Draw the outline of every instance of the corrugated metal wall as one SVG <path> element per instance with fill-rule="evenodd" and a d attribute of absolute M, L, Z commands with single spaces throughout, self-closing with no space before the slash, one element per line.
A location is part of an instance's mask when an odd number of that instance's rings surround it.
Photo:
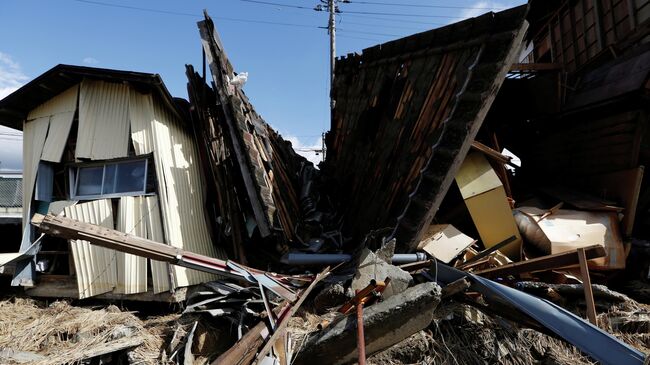
<path fill-rule="evenodd" d="M 67 140 L 79 99 L 79 120 L 75 156 L 95 160 L 103 160 L 127 156 L 129 139 L 133 141 L 135 155 L 153 154 L 159 195 L 155 196 L 120 198 L 117 225 L 118 230 L 201 254 L 225 258 L 225 252 L 213 246 L 204 209 L 205 198 L 203 177 L 200 170 L 197 150 L 193 136 L 176 114 L 172 113 L 168 106 L 150 94 L 142 94 L 123 84 L 84 80 L 80 86 L 75 86 L 33 110 L 29 115 L 37 119 L 27 121 L 24 128 L 25 148 L 25 223 L 40 159 L 59 163 Z M 73 241 L 71 245 L 80 299 L 111 291 L 126 294 L 145 292 L 147 288 L 147 260 L 142 258 L 94 246 L 84 241 Z M 214 275 L 171 266 L 166 263 L 151 261 L 153 290 L 157 293 L 214 279 Z M 113 228 L 113 213 L 110 199 L 103 199 L 64 208 L 64 214 L 74 219 Z"/>
<path fill-rule="evenodd" d="M 29 224 L 30 214 L 30 209 L 35 182 L 39 164 L 49 125 L 49 115 L 25 122 L 23 128 L 23 182 L 24 186 L 23 193 L 23 227 Z"/>
<path fill-rule="evenodd" d="M 201 174 L 197 148 L 194 144 L 194 139 L 177 118 L 158 102 L 154 99 L 154 120 L 151 131 L 154 144 L 154 158 L 157 170 L 159 196 L 161 205 L 166 237 L 166 242 L 176 247 L 196 253 L 215 257 L 226 258 L 225 252 L 221 249 L 217 250 L 211 242 L 204 206 L 205 201 L 204 182 Z M 214 275 L 174 266 L 175 286 L 187 286 L 215 279 Z"/>
<path fill-rule="evenodd" d="M 118 252 L 117 255 L 117 286 L 113 292 L 123 294 L 133 294 L 147 291 L 147 259 L 139 256 Z M 146 203 L 146 197 L 139 196 L 135 197 L 127 196 L 120 198 L 119 202 L 118 213 L 117 230 L 143 238 L 147 238 L 147 220 L 144 218 L 149 214 Z"/>
<path fill-rule="evenodd" d="M 36 115 L 49 118 L 50 125 L 46 141 L 42 151 L 41 160 L 59 163 L 60 162 L 69 134 L 76 110 L 77 106 L 78 91 L 79 87 L 75 85 L 37 108 L 30 113 Z"/>
<path fill-rule="evenodd" d="M 70 245 L 73 255 L 80 300 L 113 290 L 117 284 L 117 252 L 112 250 L 97 246 L 81 240 L 72 240 Z M 103 199 L 75 205 L 64 208 L 64 214 L 68 217 L 81 221 L 98 225 L 109 228 L 114 228 L 112 208 L 110 199 Z"/>
<path fill-rule="evenodd" d="M 128 116 L 129 94 L 129 86 L 125 84 L 86 80 L 82 80 L 79 101 L 79 125 L 77 137 L 77 144 L 75 154 L 75 158 L 89 158 L 95 160 L 119 158 L 127 156 L 129 139 L 129 121 Z"/>

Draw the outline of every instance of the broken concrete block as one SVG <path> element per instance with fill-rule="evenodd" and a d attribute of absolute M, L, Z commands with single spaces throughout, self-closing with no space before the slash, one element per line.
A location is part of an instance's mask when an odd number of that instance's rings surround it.
<path fill-rule="evenodd" d="M 376 254 L 367 249 L 363 249 L 359 265 L 356 272 L 351 285 L 353 291 L 361 290 L 367 286 L 371 280 L 384 281 L 387 277 L 391 280 L 383 293 L 383 298 L 388 298 L 395 294 L 401 293 L 407 289 L 413 281 L 412 276 L 407 272 L 397 267 L 387 263 Z"/>
<path fill-rule="evenodd" d="M 347 301 L 354 297 L 354 292 L 350 289 L 346 290 L 343 283 L 335 283 L 325 287 L 314 297 L 313 306 L 317 313 L 322 314 L 329 308 L 341 306 Z"/>
<path fill-rule="evenodd" d="M 364 325 L 366 353 L 370 355 L 390 347 L 417 332 L 427 327 L 431 322 L 434 311 L 440 301 L 441 291 L 440 287 L 435 283 L 427 282 L 408 289 L 401 294 L 389 298 L 382 302 L 364 308 Z M 296 358 L 296 365 L 305 364 L 313 365 L 326 364 L 345 364 L 357 360 L 357 323 L 355 315 L 349 315 L 335 323 L 330 324 L 327 328 L 310 338 Z"/>

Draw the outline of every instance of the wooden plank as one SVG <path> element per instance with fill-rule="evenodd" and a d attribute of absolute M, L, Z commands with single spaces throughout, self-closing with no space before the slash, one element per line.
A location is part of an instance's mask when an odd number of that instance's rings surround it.
<path fill-rule="evenodd" d="M 585 298 L 587 310 L 587 316 L 589 320 L 592 324 L 597 325 L 596 311 L 594 301 L 593 294 L 587 261 L 585 250 L 584 248 L 579 248 L 577 251 L 579 260 L 580 268 L 583 284 L 585 294 Z"/>
<path fill-rule="evenodd" d="M 279 322 L 274 332 L 267 341 L 265 345 L 256 357 L 254 364 L 262 364 L 263 360 L 272 348 L 279 337 L 284 334 L 284 332 L 290 320 L 300 307 L 304 301 L 309 295 L 316 285 L 330 274 L 329 266 L 322 271 L 322 272 L 318 274 L 308 287 L 300 294 L 300 299 L 293 305 L 288 306 L 288 308 L 280 313 L 279 318 Z"/>
<path fill-rule="evenodd" d="M 76 281 L 73 276 L 63 275 L 40 275 L 38 285 L 31 288 L 26 288 L 25 292 L 28 296 L 40 298 L 72 298 L 77 299 L 79 296 Z M 185 301 L 188 287 L 178 288 L 173 292 L 165 292 L 157 294 L 153 294 L 153 287 L 149 287 L 147 292 L 127 295 L 128 294 L 118 294 L 111 292 L 100 294 L 92 298 L 100 300 L 110 300 L 148 302 L 179 303 Z"/>
<path fill-rule="evenodd" d="M 515 275 L 534 272 L 551 270 L 573 265 L 579 264 L 578 250 L 574 250 L 523 261 L 507 264 L 499 267 L 480 270 L 473 274 L 489 277 Z M 595 245 L 584 248 L 585 255 L 587 259 L 592 259 L 606 256 L 605 248 L 599 245 Z"/>

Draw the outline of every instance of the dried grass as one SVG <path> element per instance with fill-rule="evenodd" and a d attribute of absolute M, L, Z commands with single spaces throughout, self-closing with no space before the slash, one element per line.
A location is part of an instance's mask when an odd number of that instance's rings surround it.
<path fill-rule="evenodd" d="M 168 316 L 144 322 L 131 313 L 120 311 L 115 305 L 96 310 L 73 306 L 63 301 L 58 301 L 44 307 L 40 306 L 35 300 L 16 298 L 11 300 L 0 301 L 0 348 L 9 348 L 15 351 L 24 351 L 46 356 L 48 359 L 34 364 L 65 364 L 78 362 L 82 353 L 121 337 L 136 336 L 142 341 L 141 345 L 133 349 L 129 355 L 133 363 L 150 364 L 159 363 L 160 354 L 163 347 L 169 322 L 175 320 L 178 316 Z"/>

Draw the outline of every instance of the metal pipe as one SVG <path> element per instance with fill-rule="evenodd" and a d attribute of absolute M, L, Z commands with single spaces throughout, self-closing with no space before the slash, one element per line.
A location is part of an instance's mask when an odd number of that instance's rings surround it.
<path fill-rule="evenodd" d="M 417 253 L 405 254 L 394 254 L 392 258 L 392 265 L 401 265 L 415 262 L 424 261 L 428 259 L 426 254 L 422 252 L 415 252 Z"/>
<path fill-rule="evenodd" d="M 344 262 L 352 261 L 352 255 L 348 254 L 322 254 L 300 253 L 287 253 L 281 258 L 281 262 L 288 265 L 302 266 L 319 265 L 335 265 Z M 409 254 L 396 254 L 392 256 L 392 265 L 400 265 L 408 263 L 423 261 L 427 260 L 427 254 L 420 252 Z"/>
<path fill-rule="evenodd" d="M 365 338 L 364 332 L 363 313 L 363 302 L 361 301 L 356 305 L 357 323 L 357 338 L 358 360 L 358 365 L 366 365 Z"/>

